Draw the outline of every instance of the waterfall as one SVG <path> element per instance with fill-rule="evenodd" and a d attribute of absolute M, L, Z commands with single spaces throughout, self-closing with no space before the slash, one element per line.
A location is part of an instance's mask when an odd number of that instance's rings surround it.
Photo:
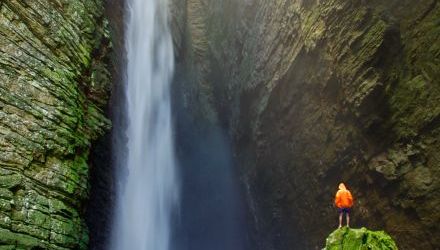
<path fill-rule="evenodd" d="M 126 154 L 117 151 L 120 164 L 118 176 L 119 180 L 115 218 L 110 249 L 119 250 L 167 250 L 170 246 L 170 218 L 178 198 L 178 190 L 174 149 L 170 94 L 170 85 L 174 67 L 174 60 L 172 40 L 168 24 L 168 2 L 164 0 L 128 0 L 126 8 L 126 31 L 125 44 L 127 56 L 126 75 L 126 116 L 129 122 L 125 132 L 126 139 Z"/>

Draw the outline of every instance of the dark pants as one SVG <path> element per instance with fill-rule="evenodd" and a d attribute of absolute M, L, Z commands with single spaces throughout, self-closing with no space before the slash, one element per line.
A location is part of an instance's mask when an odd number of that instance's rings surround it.
<path fill-rule="evenodd" d="M 343 213 L 344 214 L 350 214 L 350 210 L 352 209 L 349 208 L 338 208 L 338 210 L 339 214 Z"/>

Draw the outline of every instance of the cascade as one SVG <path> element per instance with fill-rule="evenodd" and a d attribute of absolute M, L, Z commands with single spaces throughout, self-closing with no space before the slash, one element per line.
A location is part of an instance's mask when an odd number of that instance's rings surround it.
<path fill-rule="evenodd" d="M 127 140 L 125 147 L 127 153 L 117 152 L 122 166 L 117 166 L 119 182 L 112 241 L 110 249 L 163 250 L 169 249 L 170 239 L 170 220 L 178 198 L 178 183 L 176 172 L 176 163 L 174 149 L 170 94 L 170 83 L 173 75 L 174 63 L 172 40 L 168 24 L 168 4 L 166 0 L 128 0 L 127 4 L 125 46 L 127 56 L 125 93 L 126 97 L 126 115 L 128 123 L 125 133 Z"/>

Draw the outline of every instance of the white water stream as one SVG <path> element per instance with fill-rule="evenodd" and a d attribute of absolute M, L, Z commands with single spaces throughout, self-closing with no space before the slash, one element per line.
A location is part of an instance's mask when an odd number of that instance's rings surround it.
<path fill-rule="evenodd" d="M 171 112 L 170 85 L 174 67 L 174 59 L 171 34 L 168 25 L 168 0 L 127 0 L 126 27 L 125 43 L 127 56 L 126 77 L 126 91 L 128 127 L 126 131 L 127 143 L 127 156 L 121 155 L 123 166 L 117 166 L 125 169 L 128 174 L 119 180 L 122 184 L 118 191 L 116 217 L 114 222 L 110 249 L 117 250 L 166 250 L 170 249 L 171 217 L 178 199 L 178 192 Z"/>

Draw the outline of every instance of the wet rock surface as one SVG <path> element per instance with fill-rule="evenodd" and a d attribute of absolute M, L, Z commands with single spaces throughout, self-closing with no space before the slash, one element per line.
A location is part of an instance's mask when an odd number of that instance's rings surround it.
<path fill-rule="evenodd" d="M 107 101 L 110 87 L 108 68 L 108 52 L 111 48 L 106 20 L 103 15 L 103 7 L 101 1 L 86 0 L 66 1 L 31 0 L 27 1 L 9 0 L 0 2 L 0 194 L 0 248 L 5 249 L 86 249 L 88 242 L 88 232 L 84 219 L 84 205 L 89 193 L 88 155 L 91 143 L 110 128 L 110 121 L 104 117 L 102 110 Z"/>
<path fill-rule="evenodd" d="M 314 249 L 323 245 L 323 240 L 337 223 L 336 211 L 331 204 L 339 181 L 347 182 L 356 199 L 353 215 L 353 225 L 386 230 L 402 249 L 436 249 L 440 247 L 439 209 L 440 105 L 438 22 L 440 15 L 440 4 L 434 0 L 416 1 L 306 1 L 283 0 L 279 1 L 229 1 L 187 0 L 184 5 L 181 1 L 174 1 L 180 12 L 174 22 L 178 63 L 177 85 L 181 85 L 184 93 L 182 105 L 198 119 L 203 118 L 219 124 L 228 130 L 235 146 L 233 150 L 240 169 L 243 186 L 247 193 L 249 207 L 254 223 L 254 237 L 259 249 Z"/>

